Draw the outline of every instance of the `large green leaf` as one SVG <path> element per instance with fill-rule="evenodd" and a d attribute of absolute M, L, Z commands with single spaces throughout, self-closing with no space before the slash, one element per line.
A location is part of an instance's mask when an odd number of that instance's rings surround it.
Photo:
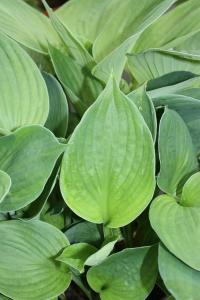
<path fill-rule="evenodd" d="M 115 81 L 111 78 L 107 86 L 97 100 L 88 110 L 75 130 L 70 140 L 62 162 L 60 183 L 62 194 L 66 202 L 73 211 L 80 216 L 85 219 L 95 223 L 103 223 L 109 227 L 119 227 L 128 223 L 139 215 L 145 208 L 151 200 L 154 190 L 155 184 L 154 171 L 154 148 L 151 134 L 137 108 L 126 96 L 121 93 Z"/>
<path fill-rule="evenodd" d="M 200 127 L 200 101 L 191 97 L 182 95 L 169 94 L 165 94 L 167 95 L 159 96 L 153 99 L 154 105 L 157 107 L 161 107 L 165 106 L 176 111 L 181 117 L 184 121 L 188 128 L 192 138 L 193 143 L 196 149 L 196 152 L 199 153 L 200 151 L 199 129 Z M 179 93 L 185 93 L 180 91 L 179 91 Z"/>
<path fill-rule="evenodd" d="M 170 292 L 175 298 L 177 300 L 186 300 L 190 299 L 195 300 L 199 300 L 199 292 L 200 276 L 200 272 L 193 269 L 189 267 L 174 256 L 169 252 L 162 246 L 159 246 L 159 261 L 158 261 L 160 273 L 165 285 Z"/>
<path fill-rule="evenodd" d="M 96 292 L 100 294 L 100 298 L 103 300 L 119 300 L 123 299 L 130 300 L 142 300 L 146 298 L 153 288 L 156 280 L 157 274 L 157 249 L 154 245 L 154 247 L 147 247 L 122 250 L 124 251 L 112 255 L 99 265 L 91 268 L 87 275 L 87 279 L 89 284 Z"/>
<path fill-rule="evenodd" d="M 200 255 L 199 257 L 200 249 L 200 211 L 199 207 L 185 207 L 178 204 L 174 198 L 166 195 L 163 195 L 156 198 L 153 202 L 150 209 L 150 221 L 153 228 L 161 240 L 168 249 L 176 256 L 191 267 L 199 271 L 200 271 Z"/>
<path fill-rule="evenodd" d="M 103 88 L 101 83 L 96 78 L 92 76 L 91 71 L 81 66 L 71 57 L 63 53 L 58 49 L 54 47 L 49 46 L 49 50 L 52 61 L 57 75 L 59 79 L 63 85 L 70 99 L 78 113 L 82 115 L 87 108 L 94 102 L 102 90 Z"/>
<path fill-rule="evenodd" d="M 98 63 L 93 70 L 93 74 L 102 81 L 107 82 L 111 72 L 113 70 L 117 80 L 119 81 L 127 60 L 126 53 L 130 53 L 142 31 L 143 31 L 166 11 L 175 1 L 173 0 L 163 0 L 165 1 L 154 0 L 148 1 L 142 0 L 139 4 L 137 0 L 125 0 L 123 1 L 117 0 L 111 2 L 107 9 L 106 13 L 108 21 L 94 43 L 93 48 L 93 54 L 95 59 Z M 116 7 L 118 7 L 117 12 Z"/>
<path fill-rule="evenodd" d="M 184 52 L 180 52 L 172 50 L 151 49 L 147 51 L 139 54 L 132 54 L 128 55 L 128 61 L 130 70 L 132 74 L 139 84 L 144 83 L 144 82 L 161 76 L 167 74 L 171 72 L 180 71 L 189 71 L 198 74 L 200 73 L 199 69 L 200 67 L 200 55 L 195 55 L 191 53 Z"/>
<path fill-rule="evenodd" d="M 1 137 L 0 142 L 0 169 L 7 173 L 10 177 L 12 182 L 10 190 L 0 205 L 0 211 L 13 211 L 24 207 L 36 199 L 41 193 L 49 177 L 58 158 L 65 149 L 66 145 L 59 144 L 51 132 L 41 126 L 33 125 L 16 130 L 14 133 L 4 137 Z"/>
<path fill-rule="evenodd" d="M 199 207 L 200 205 L 200 172 L 197 172 L 197 173 L 193 175 L 188 179 L 183 188 L 182 193 L 181 202 L 180 200 L 181 205 L 189 207 Z"/>
<path fill-rule="evenodd" d="M 19 42 L 25 46 L 38 52 L 48 54 L 48 43 L 59 45 L 59 39 L 56 33 L 53 29 L 47 17 L 22 1 L 20 0 L 0 0 L 0 31 L 4 33 Z"/>
<path fill-rule="evenodd" d="M 9 175 L 5 172 L 0 170 L 0 203 L 2 202 L 8 193 L 10 189 L 11 185 L 11 179 Z"/>
<path fill-rule="evenodd" d="M 0 132 L 6 133 L 24 125 L 35 124 L 44 124 L 48 115 L 49 105 L 47 89 L 44 81 L 37 67 L 30 57 L 26 53 L 16 42 L 0 33 L 0 62 L 1 66 L 0 79 L 0 109 L 1 113 L 0 120 Z"/>
<path fill-rule="evenodd" d="M 154 142 L 156 138 L 157 128 L 156 112 L 155 111 L 154 106 L 151 100 L 146 92 L 146 89 L 144 85 L 136 90 L 128 94 L 128 98 L 132 100 L 138 108 L 142 115 L 152 134 L 152 135 Z"/>
<path fill-rule="evenodd" d="M 159 20 L 146 29 L 139 39 L 135 48 L 134 47 L 134 52 L 140 52 L 145 50 L 149 48 L 155 48 L 164 47 L 169 49 L 177 45 L 186 39 L 190 36 L 196 31 L 200 29 L 199 19 L 200 17 L 200 11 L 199 0 L 189 0 L 182 4 L 177 6 L 177 7 L 161 17 Z"/>
<path fill-rule="evenodd" d="M 168 194 L 175 195 L 177 188 L 181 181 L 186 179 L 190 174 L 198 169 L 198 165 L 192 141 L 190 134 L 184 122 L 180 116 L 174 111 L 166 109 L 160 121 L 159 138 L 158 142 L 159 146 L 160 168 L 160 172 L 158 176 L 157 182 L 160 189 Z"/>
<path fill-rule="evenodd" d="M 104 24 L 102 18 L 106 21 L 109 21 L 102 17 L 105 15 L 104 10 L 109 2 L 106 0 L 71 0 L 59 8 L 56 12 L 57 15 L 66 27 L 67 27 L 78 37 L 85 40 L 87 42 L 93 43 L 99 33 L 103 28 Z"/>
<path fill-rule="evenodd" d="M 64 264 L 56 262 L 55 258 L 62 249 L 68 245 L 68 241 L 64 235 L 54 227 L 45 223 L 38 221 L 27 222 L 17 221 L 2 221 L 0 224 L 0 238 L 1 242 L 0 249 L 0 262 L 1 266 L 0 273 L 0 292 L 3 294 L 16 300 L 38 300 L 51 299 L 63 293 L 68 286 L 71 280 L 71 276 L 68 269 Z"/>
<path fill-rule="evenodd" d="M 64 92 L 61 86 L 57 80 L 52 75 L 45 73 L 43 73 L 44 78 L 48 89 L 50 106 L 48 118 L 45 124 L 45 126 L 53 132 L 56 136 L 61 137 L 65 137 L 67 132 L 68 122 L 68 105 L 66 97 Z"/>
<path fill-rule="evenodd" d="M 93 47 L 93 54 L 96 61 L 98 62 L 100 61 L 115 49 L 119 47 L 122 43 L 130 37 L 134 35 L 143 31 L 166 11 L 175 1 L 171 0 L 166 0 L 162 1 L 158 0 L 141 0 L 138 4 L 138 0 L 116 0 L 111 2 L 107 9 L 107 17 L 109 18 L 107 23 L 104 27 L 95 41 Z"/>

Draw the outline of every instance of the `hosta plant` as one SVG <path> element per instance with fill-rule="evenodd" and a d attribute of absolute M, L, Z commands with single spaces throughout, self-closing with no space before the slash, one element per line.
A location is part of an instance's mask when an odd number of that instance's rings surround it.
<path fill-rule="evenodd" d="M 101 300 L 133 300 L 154 299 L 199 300 L 200 272 L 200 172 L 199 168 L 200 140 L 200 13 L 199 0 L 178 1 L 174 0 L 71 0 L 55 11 L 43 0 L 37 7 L 43 7 L 43 12 L 37 10 L 22 0 L 0 0 L 0 258 L 0 300 L 74 300 L 78 299 Z"/>

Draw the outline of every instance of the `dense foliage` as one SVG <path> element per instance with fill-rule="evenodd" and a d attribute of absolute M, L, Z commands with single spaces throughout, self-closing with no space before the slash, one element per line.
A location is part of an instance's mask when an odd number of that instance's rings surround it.
<path fill-rule="evenodd" d="M 173 0 L 71 0 L 54 12 L 44 0 L 44 11 L 40 12 L 21 0 L 0 0 L 0 252 L 0 299 L 27 300 L 84 299 L 119 300 L 168 299 L 187 300 L 199 300 L 200 272 L 200 174 L 199 170 L 200 138 L 200 10 L 199 0 L 188 0 L 181 4 Z"/>

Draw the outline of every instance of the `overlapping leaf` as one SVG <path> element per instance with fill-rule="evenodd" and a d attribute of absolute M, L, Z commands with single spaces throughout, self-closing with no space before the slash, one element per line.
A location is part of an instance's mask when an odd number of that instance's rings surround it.
<path fill-rule="evenodd" d="M 200 232 L 200 211 L 199 207 L 186 207 L 179 204 L 177 202 L 172 196 L 162 195 L 155 199 L 152 204 L 150 210 L 150 221 L 153 228 L 161 240 L 168 249 L 177 257 L 192 268 L 200 271 L 200 258 L 199 254 L 200 250 L 200 238 L 199 240 Z"/>
<path fill-rule="evenodd" d="M 122 250 L 124 251 L 112 255 L 99 265 L 91 268 L 87 275 L 87 279 L 89 284 L 96 292 L 100 294 L 100 298 L 103 300 L 119 300 L 123 299 L 130 300 L 134 299 L 137 300 L 141 300 L 145 299 L 154 287 L 157 275 L 157 250 L 155 246 L 153 247 L 147 247 Z"/>
<path fill-rule="evenodd" d="M 11 179 L 11 187 L 9 192 L 5 197 L 3 201 L 0 205 L 0 211 L 13 211 L 24 207 L 36 199 L 41 193 L 52 171 L 57 159 L 65 149 L 66 146 L 58 143 L 58 142 L 51 132 L 40 126 L 35 125 L 22 128 L 17 130 L 12 134 L 0 138 L 0 169 L 8 174 Z"/>
<path fill-rule="evenodd" d="M 62 249 L 68 245 L 68 241 L 64 235 L 54 227 L 45 223 L 38 221 L 27 222 L 17 221 L 2 221 L 0 224 L 0 237 L 1 241 L 0 254 L 0 262 L 1 266 L 0 275 L 0 293 L 17 300 L 38 300 L 51 299 L 63 293 L 70 283 L 71 277 L 69 270 L 64 264 L 55 261 L 55 258 Z"/>
<path fill-rule="evenodd" d="M 0 109 L 1 113 L 0 120 L 0 132 L 7 133 L 23 125 L 38 124 L 44 125 L 48 115 L 49 107 L 49 103 L 47 89 L 44 81 L 37 67 L 32 60 L 20 46 L 14 41 L 2 34 L 0 34 L 0 62 L 1 66 L 0 77 Z"/>
<path fill-rule="evenodd" d="M 133 100 L 135 104 L 138 108 L 142 115 L 152 134 L 152 135 L 154 142 L 156 138 L 157 128 L 156 112 L 155 111 L 154 106 L 151 100 L 146 92 L 146 88 L 143 86 L 132 92 L 128 95 L 129 99 Z"/>
<path fill-rule="evenodd" d="M 200 151 L 199 129 L 200 124 L 200 120 L 199 116 L 200 112 L 200 101 L 197 99 L 193 98 L 188 95 L 168 94 L 162 96 L 161 95 L 153 99 L 154 104 L 156 107 L 160 107 L 165 106 L 176 111 L 181 117 L 184 121 L 188 128 L 192 138 L 193 143 L 195 147 L 197 153 L 199 153 Z M 178 93 L 186 93 L 186 89 L 185 91 L 180 91 L 179 89 Z M 191 91 L 188 93 L 191 94 Z"/>
<path fill-rule="evenodd" d="M 11 185 L 11 179 L 9 175 L 5 172 L 0 170 L 0 203 L 2 202 L 8 193 L 10 189 Z"/>
<path fill-rule="evenodd" d="M 157 179 L 158 185 L 162 191 L 172 195 L 175 195 L 179 184 L 188 178 L 192 172 L 194 172 L 198 169 L 198 165 L 192 141 L 190 134 L 184 122 L 178 114 L 174 111 L 166 109 L 164 113 L 160 122 L 159 137 L 159 142 L 160 172 Z"/>
<path fill-rule="evenodd" d="M 170 292 L 176 300 L 189 300 L 187 299 L 198 300 L 199 298 L 200 272 L 193 269 L 189 267 L 174 256 L 169 252 L 162 246 L 159 246 L 159 261 L 158 261 L 160 273 L 165 285 Z"/>
<path fill-rule="evenodd" d="M 153 194 L 155 182 L 154 175 L 154 148 L 151 134 L 137 108 L 129 99 L 122 94 L 117 86 L 115 81 L 111 78 L 106 88 L 96 101 L 85 114 L 77 128 L 75 130 L 70 140 L 62 162 L 60 184 L 63 196 L 69 207 L 80 216 L 87 220 L 97 223 L 103 223 L 109 227 L 118 227 L 126 224 L 135 218 L 143 211 L 150 201 Z"/>
<path fill-rule="evenodd" d="M 145 50 L 149 48 L 157 48 L 164 47 L 168 49 L 176 46 L 194 34 L 195 32 L 200 30 L 199 18 L 200 16 L 200 8 L 198 0 L 190 0 L 178 6 L 164 15 L 156 22 L 146 29 L 139 39 L 135 48 L 134 47 L 134 52 L 140 52 Z"/>
<path fill-rule="evenodd" d="M 129 68 L 132 74 L 139 84 L 144 83 L 144 82 L 164 75 L 172 72 L 183 71 L 189 71 L 198 74 L 200 73 L 199 69 L 200 63 L 200 55 L 195 54 L 186 52 L 185 51 L 181 52 L 171 50 L 151 49 L 139 54 L 132 54 L 128 55 Z"/>
<path fill-rule="evenodd" d="M 50 106 L 48 118 L 45 124 L 45 126 L 53 132 L 56 136 L 61 137 L 65 137 L 67 132 L 68 122 L 68 105 L 66 97 L 63 90 L 59 83 L 52 75 L 45 73 L 43 73 L 44 78 L 48 89 Z"/>
<path fill-rule="evenodd" d="M 114 70 L 116 78 L 119 82 L 127 60 L 126 54 L 132 50 L 139 36 L 143 31 L 166 11 L 175 1 L 173 0 L 166 0 L 161 2 L 156 0 L 146 1 L 142 0 L 139 4 L 137 0 L 127 0 L 123 1 L 117 0 L 111 2 L 107 9 L 107 15 L 109 20 L 95 41 L 93 48 L 93 56 L 98 63 L 93 70 L 93 74 L 102 81 L 107 82 L 111 72 Z M 116 13 L 116 7 L 118 8 Z"/>
<path fill-rule="evenodd" d="M 41 13 L 34 9 L 23 1 L 19 0 L 0 0 L 0 31 L 14 39 L 28 48 L 32 49 L 38 52 L 48 54 L 48 43 L 59 45 L 59 39 L 56 33 L 53 29 L 48 19 Z"/>

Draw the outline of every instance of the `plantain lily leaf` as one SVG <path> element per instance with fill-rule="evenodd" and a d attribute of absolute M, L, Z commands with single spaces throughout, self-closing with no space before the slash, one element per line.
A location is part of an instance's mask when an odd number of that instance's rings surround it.
<path fill-rule="evenodd" d="M 154 142 L 155 142 L 157 130 L 157 125 L 156 114 L 153 103 L 149 97 L 146 92 L 145 86 L 143 86 L 132 92 L 128 95 L 128 98 L 132 100 L 138 108 L 142 115 L 144 119 L 152 134 L 152 135 Z"/>
<path fill-rule="evenodd" d="M 151 79 L 147 84 L 147 88 L 148 94 L 153 101 L 157 98 L 160 97 L 167 95 L 174 94 L 182 94 L 189 89 L 198 88 L 200 87 L 200 77 L 189 72 L 179 71 L 178 72 L 174 72 L 164 75 L 151 81 Z M 181 75 L 183 72 L 189 75 L 188 78 L 182 80 L 174 83 L 173 81 L 171 85 L 166 84 L 166 77 L 171 79 L 173 80 L 174 74 L 177 75 L 177 78 L 182 79 L 184 75 Z M 159 87 L 154 89 L 151 88 L 152 84 L 153 81 L 159 81 L 163 85 Z"/>
<path fill-rule="evenodd" d="M 198 169 L 198 165 L 191 137 L 187 128 L 184 122 L 180 116 L 174 111 L 166 109 L 164 114 L 160 122 L 159 138 L 158 145 L 159 143 L 160 172 L 157 181 L 159 188 L 166 193 L 173 195 L 175 196 L 178 185 L 187 178 L 190 174 Z"/>
<path fill-rule="evenodd" d="M 43 72 L 43 76 L 45 80 L 48 90 L 49 95 L 50 109 L 48 118 L 45 124 L 45 126 L 53 132 L 56 136 L 61 137 L 65 137 L 67 132 L 68 122 L 68 105 L 66 97 L 62 88 L 58 81 L 51 75 Z"/>
<path fill-rule="evenodd" d="M 92 63 L 93 59 L 89 53 L 81 43 L 76 38 L 64 24 L 62 24 L 57 16 L 48 5 L 46 1 L 42 0 L 42 2 L 44 5 L 47 11 L 53 26 L 58 34 L 62 40 L 65 46 L 77 62 L 82 66 L 88 65 L 88 64 Z"/>
<path fill-rule="evenodd" d="M 105 25 L 103 29 L 95 41 L 93 47 L 93 55 L 96 61 L 99 62 L 115 49 L 119 47 L 123 42 L 132 36 L 143 31 L 166 11 L 175 1 L 171 0 L 165 0 L 161 2 L 158 0 L 148 0 L 150 1 L 141 0 L 139 4 L 137 0 L 125 0 L 123 1 L 117 0 L 115 1 L 111 1 L 107 9 L 108 10 L 107 15 L 109 21 Z"/>
<path fill-rule="evenodd" d="M 168 249 L 177 257 L 192 268 L 200 271 L 200 258 L 199 254 L 200 250 L 200 242 L 199 238 L 200 234 L 200 218 L 199 220 L 200 211 L 199 207 L 185 207 L 178 204 L 174 198 L 166 195 L 161 196 L 156 198 L 153 202 L 150 209 L 150 221 L 153 228 L 161 240 Z"/>
<path fill-rule="evenodd" d="M 94 102 L 102 90 L 103 88 L 101 82 L 92 76 L 90 71 L 80 66 L 74 59 L 67 55 L 62 53 L 61 51 L 53 47 L 49 46 L 49 50 L 52 61 L 57 75 L 59 79 L 63 85 L 73 105 L 79 114 L 83 115 L 84 111 Z"/>
<path fill-rule="evenodd" d="M 119 82 L 127 60 L 126 53 L 132 51 L 140 34 L 151 24 L 165 12 L 175 1 L 173 0 L 166 0 L 162 1 L 154 0 L 148 1 L 142 0 L 139 5 L 137 0 L 126 0 L 122 1 L 119 0 L 115 1 L 111 1 L 107 9 L 107 13 L 104 12 L 109 20 L 95 41 L 93 47 L 93 56 L 98 63 L 93 70 L 93 74 L 98 78 L 104 82 L 107 82 L 111 72 L 114 71 L 117 81 Z M 118 8 L 116 12 L 116 7 Z"/>
<path fill-rule="evenodd" d="M 196 32 L 200 30 L 200 25 L 198 21 L 200 14 L 200 8 L 198 0 L 191 0 L 177 6 L 175 9 L 171 10 L 148 28 L 144 32 L 141 36 L 136 45 L 133 52 L 141 52 L 149 48 L 157 48 L 164 47 L 169 49 L 178 45 L 191 36 Z"/>
<path fill-rule="evenodd" d="M 146 81 L 162 76 L 171 72 L 183 71 L 189 71 L 194 73 L 199 74 L 200 59 L 200 55 L 197 55 L 185 52 L 180 52 L 172 50 L 151 49 L 147 51 L 139 54 L 132 54 L 128 55 L 128 61 L 130 70 L 132 74 L 139 84 L 143 83 Z"/>
<path fill-rule="evenodd" d="M 1 271 L 0 272 L 0 292 L 7 296 L 17 300 L 38 300 L 51 299 L 63 293 L 70 283 L 71 277 L 69 270 L 64 264 L 56 262 L 55 257 L 61 250 L 69 244 L 67 239 L 62 233 L 52 226 L 40 221 L 25 222 L 19 221 L 2 221 L 0 224 L 0 237 L 1 241 L 0 254 Z"/>
<path fill-rule="evenodd" d="M 153 100 L 155 106 L 158 107 L 166 106 L 171 109 L 175 110 L 181 117 L 184 121 L 188 128 L 194 145 L 197 153 L 199 153 L 200 151 L 199 129 L 200 124 L 200 120 L 199 116 L 200 112 L 200 101 L 191 97 L 182 95 L 165 94 L 167 95 L 160 96 L 154 99 Z M 179 93 L 185 93 L 183 92 L 179 91 L 181 92 Z"/>
<path fill-rule="evenodd" d="M 108 2 L 107 0 L 81 0 L 83 1 L 76 0 L 72 0 L 66 3 L 59 8 L 56 12 L 57 15 L 63 24 L 79 38 L 84 39 L 88 44 L 88 41 L 91 45 L 99 34 L 108 19 L 103 18 L 105 14 L 104 12 Z"/>
<path fill-rule="evenodd" d="M 144 247 L 140 248 L 128 249 L 122 251 L 107 258 L 104 262 L 97 266 L 92 267 L 87 274 L 87 279 L 89 284 L 94 291 L 100 294 L 100 298 L 103 300 L 119 300 L 124 299 L 129 300 L 141 300 L 145 299 L 154 287 L 157 275 L 157 247 L 153 246 L 154 247 Z"/>
<path fill-rule="evenodd" d="M 5 197 L 3 202 L 0 205 L 0 211 L 4 212 L 17 210 L 27 205 L 37 199 L 37 198 L 41 193 L 52 171 L 57 159 L 65 149 L 66 145 L 59 144 L 51 132 L 41 126 L 33 125 L 16 130 L 13 134 L 0 138 L 0 169 L 5 172 L 10 176 L 12 182 L 10 191 Z"/>
<path fill-rule="evenodd" d="M 199 296 L 200 272 L 193 269 L 189 267 L 174 256 L 169 252 L 162 246 L 160 244 L 159 249 L 159 262 L 158 260 L 160 274 L 167 288 L 176 300 L 187 300 L 189 299 L 198 300 Z"/>
<path fill-rule="evenodd" d="M 70 244 L 75 243 L 88 243 L 96 247 L 100 246 L 101 242 L 100 234 L 97 228 L 97 225 L 93 223 L 87 222 L 79 222 L 79 223 L 72 225 L 65 233 L 65 234 L 70 242 Z"/>
<path fill-rule="evenodd" d="M 59 45 L 59 39 L 56 33 L 51 25 L 49 20 L 44 15 L 22 1 L 20 0 L 0 0 L 0 31 L 12 38 L 18 42 L 31 49 L 44 54 L 48 54 L 48 43 L 55 45 Z"/>
<path fill-rule="evenodd" d="M 181 202 L 180 200 L 181 205 L 189 207 L 200 207 L 200 172 L 197 173 L 191 176 L 185 184 L 182 191 L 182 195 Z"/>
<path fill-rule="evenodd" d="M 68 205 L 76 214 L 89 221 L 96 223 L 104 223 L 106 226 L 115 228 L 127 224 L 138 216 L 145 208 L 151 200 L 154 190 L 155 185 L 154 170 L 154 150 L 153 141 L 149 130 L 135 105 L 125 96 L 120 91 L 112 77 L 107 86 L 97 100 L 88 110 L 84 115 L 81 121 L 70 138 L 67 149 L 64 156 L 61 168 L 60 186 L 63 197 Z"/>
<path fill-rule="evenodd" d="M 193 35 L 188 37 L 188 38 L 183 40 L 183 42 L 181 42 L 174 48 L 177 50 L 181 50 L 179 51 L 185 50 L 194 51 L 194 53 L 199 54 L 200 54 L 200 50 L 199 52 L 200 46 L 199 40 L 200 34 L 200 29 L 199 27 L 199 31 L 194 33 Z"/>
<path fill-rule="evenodd" d="M 0 123 L 0 131 L 3 133 L 7 133 L 21 126 L 33 124 L 44 124 L 47 118 L 49 109 L 49 103 L 47 89 L 44 81 L 37 67 L 32 60 L 18 44 L 0 33 L 0 62 L 1 66 L 0 79 L 0 88 L 1 92 L 0 97 L 0 108 L 1 112 Z"/>
<path fill-rule="evenodd" d="M 112 251 L 115 245 L 118 240 L 113 240 L 104 245 L 95 253 L 88 257 L 86 261 L 85 260 L 85 265 L 92 266 L 98 265 L 99 264 L 103 262 L 109 255 Z"/>
<path fill-rule="evenodd" d="M 56 163 L 54 168 L 42 192 L 38 198 L 39 199 L 37 199 L 26 207 L 22 209 L 22 219 L 32 220 L 33 219 L 38 219 L 41 217 L 40 216 L 45 208 L 45 206 L 56 184 L 56 182 L 58 178 L 58 174 L 60 170 L 60 165 L 61 159 L 59 158 Z M 20 211 L 15 212 L 20 215 L 21 211 Z"/>
<path fill-rule="evenodd" d="M 59 261 L 60 261 L 77 270 L 81 273 L 85 272 L 84 271 L 84 266 L 86 259 L 97 251 L 97 250 L 95 247 L 90 245 L 86 243 L 80 243 L 72 245 L 71 245 L 64 249 L 60 256 L 55 259 Z"/>
<path fill-rule="evenodd" d="M 9 175 L 5 172 L 0 170 L 0 203 L 2 202 L 8 193 L 10 189 L 11 185 L 11 179 Z"/>

